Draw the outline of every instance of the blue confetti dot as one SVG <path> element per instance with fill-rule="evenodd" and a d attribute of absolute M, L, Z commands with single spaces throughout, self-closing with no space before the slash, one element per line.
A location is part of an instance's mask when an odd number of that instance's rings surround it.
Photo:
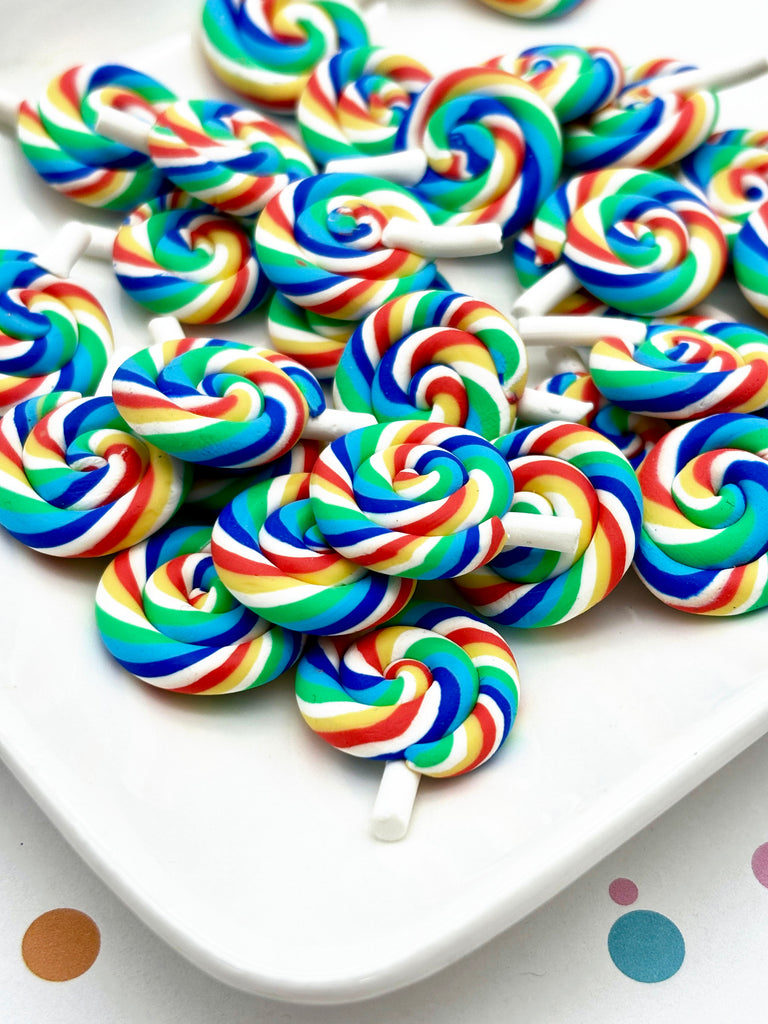
<path fill-rule="evenodd" d="M 673 976 L 681 967 L 685 954 L 684 939 L 679 929 L 669 918 L 657 912 L 642 910 L 636 910 L 623 915 L 613 924 L 608 937 L 608 951 L 615 965 L 622 973 L 636 981 L 651 983 L 663 981 Z"/>

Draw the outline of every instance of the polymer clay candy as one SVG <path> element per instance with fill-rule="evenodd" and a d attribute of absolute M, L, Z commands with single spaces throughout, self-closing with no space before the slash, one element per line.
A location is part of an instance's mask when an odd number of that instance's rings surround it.
<path fill-rule="evenodd" d="M 692 613 L 719 616 L 741 614 L 768 605 L 768 427 L 763 417 L 740 414 L 719 414 L 678 426 L 657 444 L 638 471 L 644 506 L 643 524 L 634 565 L 639 577 L 657 598 L 674 608 Z"/>
<path fill-rule="evenodd" d="M 526 49 L 516 56 L 504 55 L 486 62 L 487 66 L 499 68 L 529 83 L 553 109 L 561 125 L 584 116 L 608 104 L 624 87 L 624 69 L 617 55 L 610 49 L 598 47 L 585 48 L 567 44 L 544 44 Z"/>
<path fill-rule="evenodd" d="M 403 148 L 404 120 L 415 98 L 431 80 L 432 76 L 425 66 L 413 58 L 379 46 L 366 46 L 344 49 L 320 62 L 310 77 L 296 108 L 296 116 L 304 143 L 317 162 L 323 165 L 339 159 L 388 155 Z"/>
<path fill-rule="evenodd" d="M 353 0 L 223 0 L 206 0 L 202 14 L 202 37 L 203 51 L 214 73 L 231 88 L 270 110 L 280 113 L 292 112 L 313 70 L 323 58 L 343 49 L 368 45 L 369 39 L 364 22 Z"/>
<path fill-rule="evenodd" d="M 215 696 L 256 688 L 274 679 L 296 662 L 304 643 L 300 634 L 274 626 L 237 603 L 217 577 L 210 554 L 210 528 L 189 526 L 166 530 L 116 556 L 101 577 L 96 596 L 96 622 L 102 639 L 110 654 L 131 673 L 159 689 L 178 693 Z"/>
<path fill-rule="evenodd" d="M 742 293 L 749 303 L 762 315 L 768 317 L 768 205 L 764 204 L 749 216 L 735 240 L 733 248 L 733 268 L 737 283 Z"/>
<path fill-rule="evenodd" d="M 255 309 L 270 292 L 270 284 L 256 260 L 251 234 L 244 225 L 181 191 L 175 190 L 136 208 L 119 227 L 111 247 L 112 262 L 118 282 L 134 300 L 158 314 L 174 316 L 187 323 L 199 324 L 220 323 L 234 319 Z"/>
<path fill-rule="evenodd" d="M 220 514 L 213 530 L 212 553 L 218 576 L 239 601 L 267 620 L 306 634 L 337 635 L 372 628 L 390 619 L 408 603 L 416 587 L 415 581 L 364 569 L 340 555 L 327 543 L 316 523 L 310 498 L 310 474 L 305 472 L 269 478 L 239 494 Z"/>
<path fill-rule="evenodd" d="M 129 109 L 136 118 L 152 122 L 164 106 L 176 99 L 174 94 L 154 79 L 132 68 L 114 64 L 74 66 L 52 80 L 37 103 L 25 101 L 19 106 L 17 132 L 21 149 L 36 172 L 57 191 L 87 206 L 127 211 L 167 190 L 170 186 L 165 176 L 145 154 L 115 142 L 97 132 L 95 126 L 99 111 L 109 107 Z"/>
<path fill-rule="evenodd" d="M 267 329 L 270 340 L 276 351 L 300 363 L 308 369 L 320 380 L 331 379 L 335 373 L 343 350 L 356 325 L 356 321 L 346 321 L 326 317 L 296 305 L 279 292 L 275 292 L 269 304 L 267 322 Z"/>
<path fill-rule="evenodd" d="M 409 148 L 422 148 L 428 161 L 425 176 L 413 186 L 437 221 L 465 224 L 491 222 L 499 224 L 505 238 L 524 228 L 556 184 L 562 162 L 562 143 L 559 125 L 550 107 L 530 85 L 502 70 L 486 67 L 466 67 L 433 80 L 414 101 L 408 115 L 405 142 Z"/>
<path fill-rule="evenodd" d="M 584 0 L 481 0 L 484 4 L 512 17 L 528 20 L 548 19 L 562 17 L 578 6 Z"/>
<path fill-rule="evenodd" d="M 373 816 L 374 835 L 382 840 L 402 839 L 408 827 L 413 800 L 421 774 L 441 779 L 463 774 L 484 764 L 505 742 L 515 721 L 519 700 L 519 673 L 513 653 L 501 634 L 475 616 L 449 604 L 414 602 L 390 624 L 353 640 L 322 638 L 310 645 L 296 668 L 296 696 L 301 715 L 314 732 L 333 747 L 354 756 L 383 760 L 387 763 Z M 386 791 L 394 776 L 399 781 L 393 799 Z M 412 778 L 406 792 L 401 781 L 404 775 Z"/>
<path fill-rule="evenodd" d="M 718 282 L 726 267 L 728 248 L 716 217 L 699 197 L 662 174 L 631 172 L 610 172 L 603 191 L 579 205 L 578 192 L 583 185 L 587 193 L 601 188 L 599 179 L 573 180 L 551 203 L 542 222 L 541 263 L 555 264 L 562 239 L 562 262 L 520 296 L 512 308 L 516 316 L 544 314 L 581 285 L 602 302 L 622 312 L 640 316 L 661 316 L 687 310 L 706 298 Z M 569 215 L 563 226 L 562 213 Z"/>
<path fill-rule="evenodd" d="M 7 249 L 0 251 L 0 415 L 22 401 L 55 391 L 73 391 L 91 395 L 99 384 L 114 346 L 111 327 L 103 307 L 90 292 L 69 280 L 63 280 L 45 271 L 31 252 Z"/>
<path fill-rule="evenodd" d="M 471 606 L 487 619 L 502 625 L 530 628 L 554 625 L 579 616 L 602 600 L 615 588 L 632 563 L 642 520 L 642 499 L 635 472 L 616 446 L 592 429 L 575 424 L 554 423 L 520 429 L 494 443 L 509 465 L 515 484 L 514 510 L 532 511 L 548 517 L 573 517 L 580 525 L 580 540 L 574 555 L 512 548 L 456 581 L 456 586 Z"/>
<path fill-rule="evenodd" d="M 768 132 L 743 129 L 735 129 L 712 134 L 701 146 L 685 157 L 680 166 L 680 180 L 689 188 L 702 196 L 716 215 L 727 239 L 732 244 L 749 216 L 768 201 Z"/>
<path fill-rule="evenodd" d="M 20 403 L 0 420 L 0 525 L 22 543 L 42 553 L 64 557 L 88 557 L 108 555 L 138 543 L 164 526 L 181 505 L 189 485 L 190 471 L 179 462 L 132 433 L 109 397 L 83 398 L 71 392 L 56 392 Z"/>
<path fill-rule="evenodd" d="M 589 369 L 596 386 L 607 399 L 632 412 L 674 420 L 698 419 L 711 414 L 729 412 L 749 413 L 764 409 L 768 404 L 768 334 L 746 324 L 713 320 L 705 317 L 690 316 L 666 322 L 648 324 L 644 341 L 637 346 L 609 335 L 597 341 L 590 352 Z"/>

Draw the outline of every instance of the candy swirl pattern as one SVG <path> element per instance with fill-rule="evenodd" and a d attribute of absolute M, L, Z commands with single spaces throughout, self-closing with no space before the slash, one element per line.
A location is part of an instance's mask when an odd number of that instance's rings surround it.
<path fill-rule="evenodd" d="M 298 362 L 309 370 L 320 380 L 332 379 L 345 346 L 356 325 L 356 321 L 345 321 L 322 316 L 292 303 L 279 292 L 275 292 L 268 309 L 267 329 L 271 343 L 276 351 Z"/>
<path fill-rule="evenodd" d="M 413 58 L 378 46 L 345 49 L 321 62 L 311 76 L 296 108 L 296 115 L 303 140 L 313 157 L 323 165 L 334 159 L 389 154 L 402 148 L 404 119 L 415 98 L 431 80 L 432 76 L 425 66 Z"/>
<path fill-rule="evenodd" d="M 768 132 L 735 129 L 714 134 L 681 162 L 680 178 L 685 185 L 702 196 L 717 216 L 728 240 L 732 244 L 749 216 L 768 201 Z"/>
<path fill-rule="evenodd" d="M 96 133 L 95 124 L 99 111 L 106 107 L 127 110 L 150 125 L 164 106 L 176 99 L 175 95 L 154 79 L 129 67 L 109 65 L 81 65 L 70 68 L 52 80 L 38 103 L 23 102 L 19 109 L 17 131 L 21 149 L 36 172 L 58 192 L 87 206 L 127 211 L 167 190 L 170 186 L 165 176 L 147 156 Z"/>
<path fill-rule="evenodd" d="M 21 401 L 54 391 L 73 391 L 90 395 L 98 385 L 114 346 L 111 327 L 105 311 L 95 297 L 82 287 L 47 273 L 36 264 L 34 254 L 16 250 L 0 250 L 0 416 Z"/>
<path fill-rule="evenodd" d="M 642 499 L 637 478 L 628 461 L 612 443 L 592 429 L 575 424 L 557 422 L 518 430 L 495 443 L 512 471 L 515 487 L 514 511 L 574 517 L 582 522 L 577 550 L 573 556 L 519 547 L 512 548 L 455 582 L 462 595 L 482 616 L 503 625 L 533 628 L 555 625 L 580 615 L 609 595 L 632 564 L 642 520 Z"/>
<path fill-rule="evenodd" d="M 184 527 L 168 530 L 118 554 L 102 575 L 96 595 L 96 622 L 102 639 L 110 654 L 133 675 L 154 686 L 170 692 L 210 696 L 222 695 L 262 686 L 293 665 L 302 652 L 303 640 L 300 634 L 271 625 L 237 603 L 217 577 L 210 554 L 210 527 Z"/>
<path fill-rule="evenodd" d="M 181 505 L 189 485 L 190 473 L 181 463 L 131 433 L 109 397 L 82 398 L 72 392 L 58 392 L 21 403 L 0 419 L 0 524 L 20 542 L 42 553 L 64 557 L 107 556 L 141 541 L 164 526 Z"/>
<path fill-rule="evenodd" d="M 514 482 L 505 460 L 489 442 L 468 430 L 417 421 L 404 421 L 358 429 L 333 442 L 320 455 L 311 474 L 310 499 L 317 526 L 330 545 L 346 558 L 374 571 L 416 579 L 437 579 L 462 575 L 492 558 L 503 549 L 507 535 L 501 517 L 510 509 Z"/>
<path fill-rule="evenodd" d="M 202 40 L 204 53 L 214 73 L 231 88 L 271 111 L 287 114 L 292 113 L 310 75 L 320 61 L 340 50 L 368 45 L 368 32 L 357 8 L 351 0 L 261 0 L 206 0 L 202 14 Z"/>
<path fill-rule="evenodd" d="M 437 78 L 418 96 L 408 114 L 405 145 L 424 150 L 428 166 L 425 176 L 413 187 L 440 222 L 463 224 L 491 222 L 500 224 L 504 238 L 513 235 L 530 221 L 539 205 L 555 187 L 562 162 L 562 142 L 559 124 L 550 107 L 530 85 L 502 70 L 486 67 L 468 67 Z"/>
<path fill-rule="evenodd" d="M 644 499 L 643 525 L 635 561 L 637 575 L 657 598 L 674 608 L 691 613 L 720 616 L 741 614 L 768 605 L 768 427 L 764 418 L 749 415 L 721 414 L 675 427 L 649 455 L 637 473 Z"/>
<path fill-rule="evenodd" d="M 289 185 L 265 207 L 256 224 L 255 235 L 257 258 L 272 283 L 294 304 L 333 319 L 358 321 L 393 297 L 430 286 L 435 278 L 434 262 L 407 250 L 389 248 L 382 243 L 382 233 L 392 217 L 399 217 L 431 228 L 432 222 L 421 202 L 405 189 L 379 178 L 352 174 L 323 174 Z"/>
<path fill-rule="evenodd" d="M 722 322 L 691 316 L 677 322 L 648 324 L 645 340 L 637 346 L 609 335 L 599 340 L 590 352 L 589 368 L 597 388 L 611 401 L 632 412 L 675 420 L 697 419 L 715 413 L 732 412 L 748 413 L 764 409 L 768 404 L 768 335 L 746 324 Z"/>
<path fill-rule="evenodd" d="M 256 259 L 251 235 L 242 224 L 181 191 L 175 190 L 137 207 L 119 227 L 113 246 L 113 266 L 119 283 L 134 300 L 157 314 L 174 316 L 185 323 L 206 324 L 226 322 L 249 312 L 259 306 L 271 289 Z"/>
<path fill-rule="evenodd" d="M 485 4 L 503 13 L 516 18 L 528 20 L 541 20 L 562 17 L 579 5 L 584 0 L 480 0 Z"/>
<path fill-rule="evenodd" d="M 733 268 L 737 283 L 743 295 L 752 306 L 764 316 L 768 318 L 768 204 L 764 204 L 750 215 L 736 238 L 733 250 Z"/>
<path fill-rule="evenodd" d="M 529 83 L 546 101 L 553 110 L 561 125 L 582 117 L 604 106 L 614 99 L 624 86 L 624 69 L 618 57 L 611 49 L 595 47 L 585 48 L 564 44 L 546 44 L 526 49 L 517 56 L 501 56 L 486 62 L 488 66 L 503 70 Z"/>
<path fill-rule="evenodd" d="M 415 590 L 415 581 L 369 571 L 348 560 L 331 548 L 318 528 L 310 501 L 310 473 L 296 473 L 266 480 L 242 493 L 223 509 L 214 527 L 212 549 L 214 564 L 223 583 L 241 603 L 268 620 L 306 634 L 337 635 L 373 628 L 388 620 L 405 607 Z"/>
<path fill-rule="evenodd" d="M 302 367 L 272 351 L 256 349 L 243 344 L 216 339 L 184 338 L 151 346 L 126 360 L 114 373 L 112 391 L 115 404 L 132 428 L 159 448 L 187 462 L 222 469 L 244 469 L 269 462 L 288 452 L 300 437 L 308 418 L 321 412 L 326 404 L 319 383 Z"/>
<path fill-rule="evenodd" d="M 336 748 L 354 756 L 386 760 L 403 759 L 412 770 L 435 778 L 461 775 L 485 763 L 505 741 L 515 720 L 519 699 L 519 674 L 513 653 L 501 635 L 479 619 L 452 605 L 417 602 L 397 617 L 396 623 L 351 642 L 324 638 L 309 647 L 296 669 L 296 695 L 300 712 L 311 729 Z"/>
<path fill-rule="evenodd" d="M 516 404 L 525 386 L 529 366 L 522 340 L 511 322 L 490 304 L 452 291 L 428 290 L 394 299 L 366 318 L 356 329 L 341 356 L 334 380 L 334 405 L 353 411 L 372 413 L 379 422 L 422 419 L 469 429 L 489 440 L 511 431 L 516 413 Z"/>
<path fill-rule="evenodd" d="M 316 169 L 313 161 L 300 144 L 279 125 L 257 113 L 232 104 L 213 100 L 192 100 L 170 104 L 158 116 L 148 135 L 148 147 L 152 160 L 177 187 L 225 213 L 240 217 L 254 216 L 290 182 L 314 174 Z"/>

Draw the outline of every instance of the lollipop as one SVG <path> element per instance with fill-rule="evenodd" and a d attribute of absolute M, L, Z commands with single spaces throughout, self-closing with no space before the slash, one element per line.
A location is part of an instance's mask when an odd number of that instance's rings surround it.
<path fill-rule="evenodd" d="M 283 128 L 259 114 L 228 103 L 211 100 L 193 100 L 169 104 L 151 126 L 140 120 L 112 110 L 104 110 L 97 120 L 97 131 L 148 154 L 156 166 L 179 188 L 223 212 L 240 217 L 254 216 L 288 183 L 315 173 L 314 163 L 304 149 Z"/>
<path fill-rule="evenodd" d="M 96 595 L 96 622 L 103 641 L 112 656 L 127 670 L 153 686 L 176 693 L 221 695 L 258 687 L 274 679 L 293 664 L 301 654 L 303 638 L 299 634 L 269 624 L 236 602 L 218 579 L 210 555 L 210 527 L 185 527 L 165 531 L 117 555 L 102 575 Z"/>
<path fill-rule="evenodd" d="M 447 74 L 433 81 L 417 98 L 408 115 L 405 145 L 425 150 L 428 171 L 413 187 L 424 200 L 437 221 L 466 224 L 482 222 L 499 223 L 505 238 L 515 233 L 527 224 L 544 198 L 553 190 L 561 167 L 562 147 L 559 125 L 549 106 L 530 85 L 502 70 L 485 67 L 470 67 Z"/>
<path fill-rule="evenodd" d="M 768 205 L 764 204 L 750 215 L 736 238 L 733 249 L 733 267 L 737 283 L 743 295 L 752 306 L 764 316 L 768 317 Z"/>
<path fill-rule="evenodd" d="M 351 642 L 324 638 L 309 647 L 296 669 L 296 694 L 300 712 L 310 728 L 332 746 L 355 756 L 387 761 L 373 816 L 373 832 L 378 839 L 397 840 L 406 834 L 420 775 L 443 778 L 466 773 L 487 761 L 507 738 L 516 716 L 519 693 L 519 677 L 514 655 L 503 638 L 481 620 L 452 605 L 417 602 L 408 607 L 392 624 Z"/>
<path fill-rule="evenodd" d="M 316 524 L 310 500 L 310 473 L 296 473 L 267 479 L 239 494 L 220 514 L 213 532 L 212 553 L 218 576 L 238 601 L 268 620 L 306 634 L 332 635 L 356 632 L 383 624 L 405 606 L 415 590 L 415 581 L 366 570 L 337 553 L 327 543 Z"/>
<path fill-rule="evenodd" d="M 82 398 L 75 394 L 57 392 L 21 403 L 0 419 L 0 524 L 18 540 L 41 553 L 67 557 L 88 557 L 112 554 L 141 541 L 162 527 L 180 506 L 189 484 L 189 472 L 181 463 L 131 433 L 109 397 Z"/>
<path fill-rule="evenodd" d="M 614 99 L 624 84 L 624 70 L 618 57 L 612 50 L 598 47 L 585 48 L 564 44 L 549 44 L 531 47 L 521 52 L 518 56 L 504 55 L 486 62 L 487 66 L 503 70 L 529 83 L 552 108 L 561 125 L 599 109 Z"/>
<path fill-rule="evenodd" d="M 663 602 L 678 610 L 707 615 L 737 615 L 768 605 L 768 439 L 768 426 L 763 418 L 749 415 L 721 414 L 676 427 L 651 451 L 638 473 L 644 504 L 643 525 L 635 561 L 636 571 L 649 590 Z"/>
<path fill-rule="evenodd" d="M 22 102 L 18 109 L 18 138 L 23 152 L 36 172 L 57 191 L 85 205 L 118 210 L 129 210 L 168 189 L 167 179 L 144 154 L 99 134 L 95 127 L 98 112 L 107 108 L 130 109 L 137 119 L 153 122 L 162 108 L 177 97 L 160 83 L 136 70 L 119 65 L 82 65 L 70 68 L 52 80 L 38 103 Z M 6 99 L 5 116 L 7 121 L 12 102 Z"/>
<path fill-rule="evenodd" d="M 644 316 L 665 315 L 692 308 L 710 293 L 725 270 L 728 246 L 716 218 L 700 198 L 666 177 L 655 173 L 610 171 L 605 179 L 588 175 L 573 180 L 548 203 L 546 214 L 537 224 L 541 232 L 541 264 L 555 264 L 561 252 L 563 261 L 521 295 L 512 308 L 516 315 L 544 314 L 581 285 L 607 305 L 630 314 Z M 580 192 L 592 197 L 581 203 Z"/>
<path fill-rule="evenodd" d="M 564 16 L 580 4 L 584 0 L 480 0 L 485 4 L 503 13 L 516 18 L 528 20 L 534 20 L 556 18 Z"/>
<path fill-rule="evenodd" d="M 310 500 L 319 530 L 330 545 L 347 559 L 374 571 L 415 579 L 435 579 L 459 576 L 488 561 L 511 543 L 571 549 L 574 539 L 573 523 L 556 524 L 554 517 L 506 515 L 511 505 L 514 482 L 504 459 L 490 443 L 468 430 L 417 421 L 402 421 L 358 429 L 330 444 L 319 456 L 311 475 Z M 527 533 L 532 521 L 537 534 Z"/>
<path fill-rule="evenodd" d="M 317 314 L 343 320 L 360 320 L 392 297 L 431 286 L 435 276 L 434 258 L 439 255 L 468 255 L 472 253 L 497 251 L 501 246 L 499 228 L 493 225 L 436 229 L 421 202 L 405 189 L 382 179 L 352 174 L 324 174 L 289 185 L 265 207 L 255 227 L 256 254 L 267 276 L 288 300 Z"/>
<path fill-rule="evenodd" d="M 415 98 L 432 79 L 429 72 L 419 61 L 379 46 L 365 46 L 343 50 L 320 63 L 311 76 L 297 106 L 296 115 L 304 142 L 312 155 L 320 164 L 357 158 L 382 157 L 402 152 L 404 120 Z M 389 177 L 380 171 L 369 170 L 369 173 Z M 335 165 L 334 170 L 344 169 Z"/>
<path fill-rule="evenodd" d="M 542 627 L 564 622 L 586 611 L 611 593 L 632 563 L 642 519 L 642 500 L 636 476 L 627 460 L 612 443 L 592 429 L 573 424 L 555 423 L 521 429 L 495 443 L 513 474 L 515 489 L 514 509 L 575 519 L 582 530 L 574 556 L 519 548 L 506 552 L 455 582 L 462 595 L 480 613 L 498 624 L 525 627 Z"/>
<path fill-rule="evenodd" d="M 206 0 L 202 14 L 202 40 L 204 53 L 214 73 L 231 88 L 270 110 L 281 113 L 292 113 L 311 73 L 321 60 L 336 51 L 369 44 L 367 30 L 355 5 L 349 0 L 254 0 Z"/>
<path fill-rule="evenodd" d="M 113 348 L 112 331 L 105 312 L 94 296 L 69 280 L 62 280 L 42 268 L 40 261 L 47 265 L 47 257 L 16 250 L 0 250 L 0 415 L 22 401 L 55 391 L 76 391 L 82 394 L 92 394 L 98 386 Z"/>

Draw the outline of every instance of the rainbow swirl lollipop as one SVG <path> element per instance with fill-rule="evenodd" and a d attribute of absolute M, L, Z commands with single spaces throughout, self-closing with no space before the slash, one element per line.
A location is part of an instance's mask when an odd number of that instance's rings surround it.
<path fill-rule="evenodd" d="M 189 471 L 179 462 L 131 433 L 110 398 L 83 398 L 70 392 L 58 392 L 19 404 L 0 420 L 0 524 L 22 543 L 42 553 L 64 557 L 88 557 L 112 554 L 139 542 L 165 525 L 181 504 L 189 485 Z"/>
<path fill-rule="evenodd" d="M 265 622 L 237 602 L 218 579 L 210 556 L 210 527 L 185 527 L 165 531 L 119 554 L 101 576 L 96 596 L 96 622 L 102 639 L 110 654 L 131 673 L 151 685 L 167 691 L 208 696 L 234 693 L 264 685 L 292 666 L 301 654 L 303 643 L 301 635 Z"/>
<path fill-rule="evenodd" d="M 187 338 L 157 343 L 127 359 L 116 371 L 111 385 L 115 404 L 136 432 L 169 453 L 185 461 L 221 469 L 242 469 L 268 463 L 291 449 L 301 435 L 309 417 L 325 409 L 325 400 L 319 385 L 308 371 L 277 353 L 219 339 Z"/>
<path fill-rule="evenodd" d="M 311 474 L 310 499 L 317 526 L 330 545 L 351 561 L 379 572 L 416 579 L 437 579 L 463 574 L 493 557 L 506 544 L 506 531 L 500 517 L 508 511 L 512 500 L 513 482 L 505 461 L 489 442 L 467 430 L 419 421 L 404 421 L 359 429 L 331 443 L 320 455 Z"/>
<path fill-rule="evenodd" d="M 743 295 L 752 306 L 764 316 L 768 317 L 768 204 L 764 204 L 750 215 L 736 238 L 733 248 L 733 268 L 737 283 Z"/>
<path fill-rule="evenodd" d="M 456 581 L 457 587 L 468 602 L 485 617 L 500 624 L 524 627 L 544 627 L 563 622 L 583 613 L 606 597 L 616 586 L 632 563 L 642 519 L 642 501 L 637 478 L 628 461 L 612 443 L 592 429 L 574 424 L 555 423 L 521 429 L 496 442 L 513 475 L 516 490 L 512 509 L 575 518 L 581 522 L 581 537 L 574 556 L 516 547 Z"/>
<path fill-rule="evenodd" d="M 607 336 L 596 343 L 590 352 L 589 369 L 596 386 L 607 399 L 633 412 L 675 420 L 697 419 L 716 413 L 734 412 L 749 413 L 768 407 L 768 334 L 745 324 L 719 321 L 690 315 L 675 322 L 648 324 L 645 341 L 636 346 L 619 338 Z"/>
<path fill-rule="evenodd" d="M 18 120 L 18 138 L 23 152 L 36 172 L 57 191 L 87 206 L 127 211 L 169 189 L 169 184 L 164 175 L 145 154 L 113 141 L 95 130 L 96 117 L 103 108 L 129 109 L 138 118 L 152 123 L 165 105 L 176 99 L 175 95 L 155 80 L 129 67 L 108 64 L 74 66 L 53 79 L 37 104 L 25 101 L 20 106 Z"/>
<path fill-rule="evenodd" d="M 334 159 L 389 154 L 402 148 L 404 119 L 415 98 L 431 80 L 432 76 L 421 63 L 410 57 L 379 46 L 365 46 L 343 50 L 321 62 L 311 76 L 296 108 L 296 115 L 304 143 L 318 163 L 325 164 Z"/>
<path fill-rule="evenodd" d="M 561 125 L 599 109 L 614 99 L 624 86 L 624 70 L 619 58 L 612 50 L 596 47 L 585 48 L 564 44 L 548 44 L 531 47 L 521 52 L 518 56 L 504 55 L 486 62 L 487 66 L 503 70 L 527 82 L 537 91 L 553 110 Z"/>
<path fill-rule="evenodd" d="M 311 73 L 321 60 L 339 50 L 368 45 L 367 28 L 352 0 L 299 0 L 206 0 L 202 14 L 202 40 L 204 53 L 214 73 L 231 88 L 270 110 L 280 113 L 292 113 Z"/>
<path fill-rule="evenodd" d="M 490 440 L 513 429 L 517 400 L 522 394 L 527 379 L 528 363 L 522 340 L 508 318 L 488 303 L 452 291 L 428 290 L 393 299 L 364 320 L 355 330 L 342 354 L 334 380 L 334 405 L 351 411 L 372 413 L 379 422 L 422 419 L 466 428 Z"/>
<path fill-rule="evenodd" d="M 112 331 L 105 312 L 97 300 L 85 289 L 47 273 L 36 263 L 34 254 L 15 250 L 0 250 L 0 415 L 22 401 L 54 391 L 74 391 L 87 395 L 96 390 L 113 349 Z"/>
<path fill-rule="evenodd" d="M 731 130 L 714 134 L 681 162 L 680 180 L 693 191 L 701 195 L 718 217 L 726 238 L 732 244 L 749 216 L 768 201 L 768 131 Z"/>
<path fill-rule="evenodd" d="M 331 379 L 335 373 L 338 363 L 345 346 L 356 325 L 356 321 L 344 321 L 322 316 L 292 303 L 279 292 L 275 292 L 269 306 L 267 328 L 270 340 L 276 351 L 298 362 L 309 370 L 320 380 Z"/>
<path fill-rule="evenodd" d="M 302 146 L 280 126 L 259 114 L 232 104 L 213 100 L 192 100 L 170 104 L 160 114 L 148 133 L 147 142 L 149 153 L 156 166 L 179 188 L 221 211 L 240 217 L 254 216 L 289 183 L 316 173 L 315 165 Z"/>
<path fill-rule="evenodd" d="M 528 20 L 538 20 L 562 17 L 579 5 L 584 0 L 480 0 L 484 4 L 512 17 Z"/>
<path fill-rule="evenodd" d="M 517 232 L 529 222 L 540 204 L 556 185 L 561 165 L 562 147 L 560 128 L 552 110 L 531 86 L 502 70 L 485 67 L 470 67 L 447 74 L 431 82 L 415 101 L 408 115 L 405 142 L 408 147 L 424 149 L 427 160 L 427 174 L 413 186 L 439 222 L 463 223 L 498 222 L 505 238 Z"/>
<path fill-rule="evenodd" d="M 415 581 L 369 571 L 343 557 L 330 547 L 316 524 L 310 497 L 310 473 L 296 473 L 269 479 L 241 493 L 221 513 L 214 528 L 212 548 L 215 567 L 224 585 L 245 605 L 269 621 L 309 634 L 334 635 L 372 628 L 390 619 L 407 604 L 415 589 Z"/>
<path fill-rule="evenodd" d="M 225 322 L 250 312 L 262 302 L 271 288 L 256 259 L 251 235 L 242 224 L 181 191 L 173 191 L 136 208 L 118 229 L 112 249 L 113 266 L 119 283 L 134 300 L 158 314 L 174 316 L 187 323 L 202 324 Z"/>
<path fill-rule="evenodd" d="M 710 615 L 737 615 L 768 605 L 768 426 L 762 417 L 739 414 L 719 414 L 676 427 L 651 452 L 637 473 L 644 500 L 643 526 L 635 560 L 635 570 L 648 589 L 664 603 L 682 611 Z"/>
<path fill-rule="evenodd" d="M 429 229 L 433 224 L 421 202 L 405 189 L 381 179 L 355 174 L 323 174 L 289 185 L 265 207 L 256 224 L 255 237 L 257 256 L 267 276 L 289 301 L 320 315 L 343 320 L 360 320 L 393 297 L 432 285 L 435 274 L 434 261 L 405 249 L 388 247 L 382 237 L 390 221 L 397 217 Z"/>

